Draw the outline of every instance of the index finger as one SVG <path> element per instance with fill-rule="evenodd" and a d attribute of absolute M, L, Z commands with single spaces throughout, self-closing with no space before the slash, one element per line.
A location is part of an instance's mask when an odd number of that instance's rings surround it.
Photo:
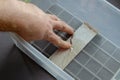
<path fill-rule="evenodd" d="M 60 30 L 60 31 L 67 32 L 69 34 L 73 34 L 74 33 L 74 29 L 64 22 L 60 20 L 58 21 L 54 21 L 53 29 Z"/>

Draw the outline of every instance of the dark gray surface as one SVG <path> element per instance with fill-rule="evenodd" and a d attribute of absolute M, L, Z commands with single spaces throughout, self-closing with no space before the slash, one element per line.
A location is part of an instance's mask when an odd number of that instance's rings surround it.
<path fill-rule="evenodd" d="M 0 32 L 0 80 L 54 80 L 54 78 L 42 68 L 39 66 L 33 61 L 29 58 L 14 45 L 13 42 L 8 34 L 9 33 L 4 33 Z"/>
<path fill-rule="evenodd" d="M 120 9 L 120 0 L 106 0 L 115 6 Z"/>

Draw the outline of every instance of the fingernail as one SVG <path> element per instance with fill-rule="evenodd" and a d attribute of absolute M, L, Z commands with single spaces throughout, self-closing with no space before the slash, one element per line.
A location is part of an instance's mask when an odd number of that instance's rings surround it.
<path fill-rule="evenodd" d="M 72 45 L 68 42 L 67 48 L 70 48 Z"/>
<path fill-rule="evenodd" d="M 65 42 L 65 45 L 60 47 L 63 47 L 64 49 L 68 49 L 72 46 L 71 45 L 69 42 Z"/>
<path fill-rule="evenodd" d="M 74 28 L 73 30 L 72 28 L 72 35 L 75 31 Z"/>

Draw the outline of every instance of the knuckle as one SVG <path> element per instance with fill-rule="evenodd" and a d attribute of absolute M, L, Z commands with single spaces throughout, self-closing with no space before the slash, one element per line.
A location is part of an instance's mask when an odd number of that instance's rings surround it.
<path fill-rule="evenodd" d="M 47 31 L 47 36 L 48 34 L 47 38 L 50 40 L 53 39 L 53 32 L 49 31 Z"/>
<path fill-rule="evenodd" d="M 63 30 L 66 28 L 63 24 L 62 29 Z"/>
<path fill-rule="evenodd" d="M 49 40 L 49 35 L 50 31 L 48 30 L 46 30 L 44 35 L 44 39 Z"/>
<path fill-rule="evenodd" d="M 27 5 L 34 7 L 35 6 L 31 3 L 27 3 Z"/>
<path fill-rule="evenodd" d="M 50 14 L 51 17 L 55 18 L 57 17 L 53 14 Z"/>
<path fill-rule="evenodd" d="M 51 14 L 51 16 L 56 17 L 54 14 Z"/>
<path fill-rule="evenodd" d="M 51 15 L 51 16 L 54 20 L 59 21 L 60 19 L 55 15 Z"/>
<path fill-rule="evenodd" d="M 67 24 L 65 22 L 61 20 L 61 24 L 64 24 L 62 25 Z"/>
<path fill-rule="evenodd" d="M 61 25 L 65 27 L 66 27 L 66 23 L 63 21 L 61 21 Z"/>
<path fill-rule="evenodd" d="M 51 20 L 47 21 L 49 22 L 49 28 L 51 24 L 52 25 L 53 25 L 53 21 Z"/>

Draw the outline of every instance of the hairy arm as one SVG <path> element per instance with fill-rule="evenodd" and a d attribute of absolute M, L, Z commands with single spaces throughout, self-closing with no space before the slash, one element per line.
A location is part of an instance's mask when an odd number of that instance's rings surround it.
<path fill-rule="evenodd" d="M 47 14 L 40 9 L 34 5 L 29 3 L 25 3 L 21 1 L 15 0 L 0 0 L 0 31 L 7 31 L 14 32 L 21 36 L 23 38 L 28 41 L 37 40 L 47 40 L 58 46 L 62 48 L 70 48 L 71 46 L 71 44 L 65 41 L 64 41 L 58 36 L 53 32 L 54 29 L 59 30 L 66 32 L 70 34 L 73 34 L 74 30 L 68 25 L 62 21 L 57 17 L 54 15 Z"/>

